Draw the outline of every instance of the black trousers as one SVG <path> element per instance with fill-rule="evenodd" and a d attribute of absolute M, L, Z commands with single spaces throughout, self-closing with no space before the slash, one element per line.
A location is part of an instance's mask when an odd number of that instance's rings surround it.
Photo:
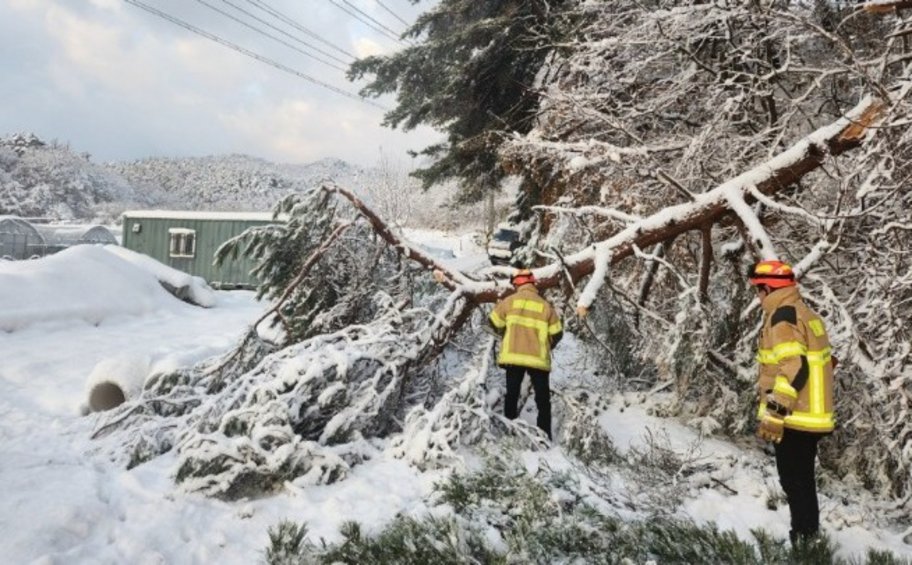
<path fill-rule="evenodd" d="M 793 542 L 798 539 L 812 537 L 819 531 L 819 511 L 815 475 L 815 462 L 817 447 L 821 434 L 799 431 L 786 428 L 781 442 L 775 445 L 776 462 L 781 485 L 786 494 L 791 516 L 791 529 L 790 536 Z"/>
<path fill-rule="evenodd" d="M 541 370 L 517 366 L 505 366 L 507 390 L 504 405 L 504 413 L 505 417 L 512 420 L 518 416 L 518 402 L 522 384 L 525 374 L 529 374 L 533 388 L 537 410 L 537 426 L 545 432 L 551 440 L 551 416 L 549 372 Z"/>

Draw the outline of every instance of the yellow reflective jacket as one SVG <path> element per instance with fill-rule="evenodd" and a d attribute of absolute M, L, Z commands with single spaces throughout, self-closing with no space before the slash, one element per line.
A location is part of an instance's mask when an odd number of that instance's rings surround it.
<path fill-rule="evenodd" d="M 491 312 L 490 321 L 495 330 L 504 335 L 503 341 L 497 363 L 501 366 L 511 365 L 551 371 L 551 349 L 556 346 L 562 335 L 562 326 L 559 318 L 551 305 L 540 296 L 535 286 L 530 283 L 519 287 L 516 292 L 499 301 Z"/>
<path fill-rule="evenodd" d="M 818 315 L 805 304 L 801 298 L 796 286 L 774 290 L 763 299 L 764 320 L 759 342 L 759 381 L 760 406 L 758 416 L 762 417 L 766 409 L 768 394 L 787 399 L 792 405 L 792 412 L 784 420 L 784 427 L 809 432 L 824 433 L 832 431 L 835 425 L 833 409 L 833 370 L 830 345 L 823 322 Z"/>

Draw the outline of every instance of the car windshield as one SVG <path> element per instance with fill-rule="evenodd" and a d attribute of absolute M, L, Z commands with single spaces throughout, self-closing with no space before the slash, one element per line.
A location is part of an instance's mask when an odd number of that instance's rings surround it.
<path fill-rule="evenodd" d="M 494 234 L 493 239 L 501 241 L 512 242 L 519 240 L 519 233 L 514 230 L 504 229 L 500 229 Z"/>

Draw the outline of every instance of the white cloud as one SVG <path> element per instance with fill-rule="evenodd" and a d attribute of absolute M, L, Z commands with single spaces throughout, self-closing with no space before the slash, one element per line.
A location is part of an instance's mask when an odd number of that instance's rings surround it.
<path fill-rule="evenodd" d="M 97 7 L 105 10 L 116 11 L 120 11 L 123 7 L 123 0 L 90 0 L 91 4 Z"/>
<path fill-rule="evenodd" d="M 276 156 L 279 160 L 287 162 L 306 162 L 333 155 L 343 156 L 362 164 L 372 164 L 377 160 L 379 147 L 383 146 L 386 152 L 404 156 L 406 148 L 420 148 L 436 139 L 437 135 L 427 128 L 408 135 L 379 126 L 379 112 L 368 106 L 358 107 L 358 102 L 340 106 L 322 106 L 303 99 L 286 99 L 277 104 L 264 104 L 253 107 L 245 107 L 235 112 L 223 114 L 220 118 L 227 128 L 248 139 L 264 153 Z"/>
<path fill-rule="evenodd" d="M 375 161 L 380 144 L 391 154 L 404 154 L 405 148 L 420 148 L 437 137 L 428 129 L 407 135 L 380 127 L 382 111 L 331 92 L 242 55 L 117 0 L 0 0 L 0 36 L 17 48 L 0 50 L 0 73 L 10 87 L 3 90 L 5 104 L 0 107 L 0 133 L 30 129 L 48 137 L 61 139 L 102 159 L 137 158 L 152 154 L 163 155 L 209 154 L 231 150 L 282 161 L 307 161 L 332 156 L 367 164 Z M 155 0 L 153 6 L 351 93 L 358 87 L 346 82 L 342 72 L 329 70 L 200 6 L 184 0 Z M 363 56 L 387 52 L 395 44 L 377 36 L 326 2 L 304 8 L 298 0 L 276 0 L 269 5 L 293 17 L 350 52 Z"/>
<path fill-rule="evenodd" d="M 356 38 L 354 45 L 355 49 L 355 54 L 360 58 L 376 55 L 382 55 L 392 50 L 388 45 L 382 45 L 376 41 L 366 37 Z"/>

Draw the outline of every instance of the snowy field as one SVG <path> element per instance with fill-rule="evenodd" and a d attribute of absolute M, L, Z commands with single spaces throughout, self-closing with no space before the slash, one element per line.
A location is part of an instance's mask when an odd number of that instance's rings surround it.
<path fill-rule="evenodd" d="M 229 503 L 177 492 L 173 482 L 174 459 L 168 454 L 128 471 L 107 461 L 91 434 L 105 416 L 79 416 L 86 378 L 99 361 L 116 357 L 148 357 L 156 367 L 182 367 L 228 350 L 263 309 L 250 292 L 217 292 L 214 307 L 206 309 L 179 302 L 163 291 L 152 276 L 134 264 L 103 261 L 123 282 L 115 286 L 113 275 L 95 285 L 82 280 L 86 275 L 63 255 L 23 264 L 0 263 L 0 310 L 18 321 L 0 333 L 0 528 L 0 561 L 7 563 L 253 563 L 261 560 L 267 543 L 267 529 L 285 518 L 308 524 L 311 539 L 338 540 L 340 523 L 358 519 L 370 534 L 401 513 L 412 515 L 446 511 L 427 502 L 440 473 L 421 473 L 382 451 L 382 445 L 369 446 L 375 455 L 340 483 L 327 486 L 288 486 L 282 494 L 266 498 Z M 650 436 L 692 460 L 701 471 L 685 479 L 687 496 L 681 511 L 700 522 L 712 521 L 748 540 L 752 528 L 764 528 L 777 536 L 787 536 L 788 510 L 783 504 L 773 511 L 766 507 L 770 493 L 777 489 L 774 463 L 748 437 L 740 447 L 727 442 L 700 438 L 694 430 L 670 420 L 649 416 L 634 396 L 618 397 L 598 421 L 622 451 L 644 445 Z M 878 526 L 875 503 L 856 490 L 847 498 L 828 491 L 821 498 L 823 524 L 845 555 L 861 553 L 868 545 L 912 558 L 912 547 L 903 543 L 902 534 Z M 589 376 L 575 361 L 577 350 L 572 336 L 556 351 L 555 387 Z M 545 462 L 554 469 L 570 465 L 559 448 L 522 455 L 530 471 Z M 28 305 L 12 290 L 14 277 L 20 283 L 40 281 L 28 290 Z M 524 418 L 534 422 L 534 409 L 530 400 Z M 59 310 L 61 296 L 70 302 L 68 310 Z M 424 244 L 444 249 L 445 239 Z M 619 496 L 625 497 L 623 481 L 618 481 Z M 116 301 L 120 308 L 99 308 Z"/>
<path fill-rule="evenodd" d="M 7 563 L 250 563 L 260 559 L 267 542 L 267 528 L 285 517 L 309 521 L 314 536 L 334 537 L 341 521 L 355 519 L 381 524 L 400 510 L 421 510 L 433 477 L 419 477 L 400 461 L 381 461 L 357 467 L 350 479 L 334 487 L 290 488 L 286 495 L 234 505 L 176 493 L 170 474 L 174 463 L 167 455 L 127 472 L 99 456 L 97 443 L 89 439 L 101 416 L 79 417 L 87 377 L 100 360 L 123 356 L 150 357 L 157 368 L 185 366 L 228 350 L 264 308 L 250 292 L 218 292 L 216 305 L 209 309 L 190 306 L 171 297 L 153 279 L 124 263 L 106 271 L 109 277 L 119 276 L 123 286 L 117 288 L 112 277 L 89 285 L 84 267 L 75 269 L 66 254 L 21 264 L 0 263 L 0 309 L 10 321 L 16 312 L 17 330 L 0 331 L 0 514 L 0 561 Z M 62 294 L 69 298 L 70 308 L 63 313 L 56 305 Z M 16 284 L 41 281 L 14 294 L 13 278 Z M 77 279 L 78 295 L 70 286 Z M 18 298 L 27 294 L 27 305 Z"/>

